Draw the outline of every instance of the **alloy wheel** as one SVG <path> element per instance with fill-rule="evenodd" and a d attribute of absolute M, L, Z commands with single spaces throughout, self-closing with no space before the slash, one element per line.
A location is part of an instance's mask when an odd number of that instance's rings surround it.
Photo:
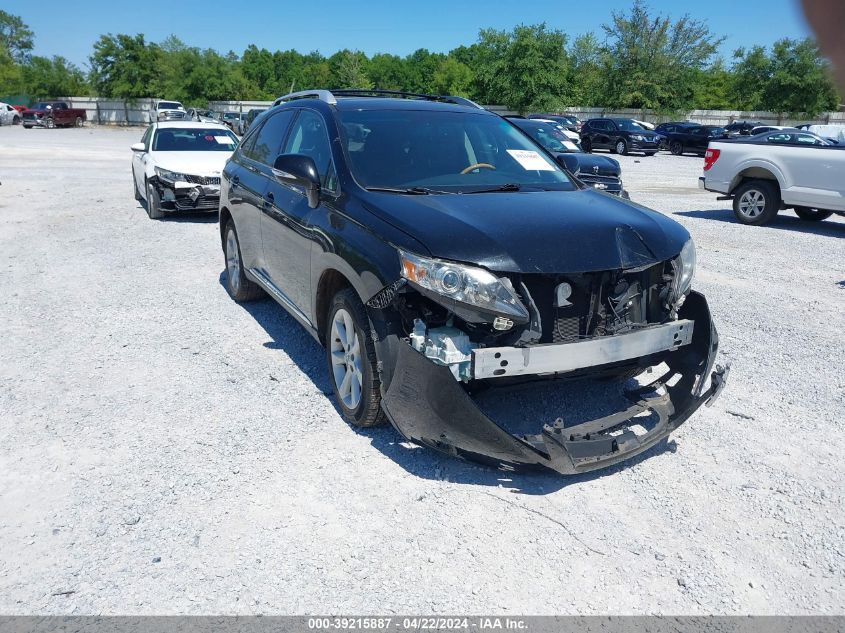
<path fill-rule="evenodd" d="M 236 236 L 234 230 L 230 229 L 227 233 L 226 242 L 226 261 L 228 281 L 233 294 L 237 294 L 240 289 L 241 263 L 239 250 Z"/>
<path fill-rule="evenodd" d="M 362 346 L 351 315 L 346 309 L 340 308 L 334 314 L 332 322 L 330 348 L 331 352 L 332 372 L 339 397 L 346 408 L 353 411 L 360 403 L 363 383 Z"/>
<path fill-rule="evenodd" d="M 739 210 L 742 215 L 750 219 L 756 218 L 762 214 L 766 206 L 766 202 L 764 194 L 758 190 L 754 189 L 749 189 L 740 196 L 739 206 Z"/>

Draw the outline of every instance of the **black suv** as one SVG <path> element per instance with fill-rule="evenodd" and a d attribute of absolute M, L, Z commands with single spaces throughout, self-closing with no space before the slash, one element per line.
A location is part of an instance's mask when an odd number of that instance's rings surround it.
<path fill-rule="evenodd" d="M 626 154 L 632 151 L 642 152 L 647 156 L 653 156 L 659 149 L 659 138 L 653 131 L 647 130 L 631 119 L 619 118 L 598 118 L 586 121 L 582 126 L 580 132 L 582 148 L 588 153 L 596 149 L 608 149 L 622 155 Z"/>
<path fill-rule="evenodd" d="M 729 137 L 728 133 L 724 127 L 710 125 L 688 124 L 673 126 L 668 126 L 660 133 L 666 138 L 665 142 L 670 152 L 674 155 L 681 155 L 688 152 L 704 155 L 710 141 Z"/>
<path fill-rule="evenodd" d="M 646 450 L 665 437 L 722 389 L 726 370 L 714 366 L 718 341 L 704 296 L 691 290 L 696 251 L 686 229 L 664 215 L 587 187 L 568 175 L 550 154 L 505 119 L 462 98 L 358 91 L 316 91 L 283 96 L 253 125 L 223 171 L 219 228 L 225 257 L 227 290 L 236 302 L 271 295 L 325 347 L 326 366 L 342 415 L 355 426 L 372 426 L 388 420 L 409 440 L 450 454 L 514 467 L 540 465 L 565 474 L 601 468 Z M 537 434 L 513 433 L 484 414 L 471 397 L 475 387 L 505 385 L 515 381 L 584 375 L 627 376 L 663 362 L 668 369 L 647 386 L 627 393 L 634 403 L 621 413 L 571 425 L 537 421 Z M 652 417 L 635 417 L 650 409 Z"/>
<path fill-rule="evenodd" d="M 755 127 L 763 125 L 761 122 L 745 121 L 735 121 L 725 126 L 725 129 L 730 136 L 739 136 L 741 135 L 746 136 L 751 134 L 751 130 Z"/>

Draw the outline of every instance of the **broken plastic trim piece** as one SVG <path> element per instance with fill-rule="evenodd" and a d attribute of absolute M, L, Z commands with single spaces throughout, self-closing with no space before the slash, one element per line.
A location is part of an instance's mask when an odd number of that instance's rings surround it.
<path fill-rule="evenodd" d="M 384 309 L 390 305 L 399 289 L 403 287 L 407 282 L 405 278 L 400 278 L 381 289 L 366 302 L 366 306 L 377 309 Z"/>
<path fill-rule="evenodd" d="M 704 296 L 692 292 L 683 308 L 681 316 L 696 322 L 691 343 L 667 355 L 665 362 L 670 368 L 665 380 L 659 380 L 627 394 L 633 405 L 624 411 L 569 427 L 544 425 L 539 434 L 521 437 L 513 436 L 481 412 L 447 367 L 436 365 L 407 345 L 398 345 L 395 372 L 382 402 L 388 417 L 399 432 L 411 441 L 452 455 L 512 468 L 530 466 L 547 468 L 563 474 L 574 474 L 602 468 L 630 458 L 657 444 L 682 424 L 702 405 L 715 399 L 724 387 L 728 369 L 719 367 L 713 370 L 718 341 Z M 631 428 L 640 421 L 635 418 L 648 410 L 656 415 L 658 420 L 647 433 L 638 436 Z M 707 389 L 701 388 L 708 376 L 711 382 Z M 679 375 L 677 382 L 670 380 Z"/>

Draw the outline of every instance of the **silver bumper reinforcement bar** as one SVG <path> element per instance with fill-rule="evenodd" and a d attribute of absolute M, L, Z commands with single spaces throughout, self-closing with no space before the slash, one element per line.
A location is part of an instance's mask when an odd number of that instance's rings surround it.
<path fill-rule="evenodd" d="M 623 334 L 570 343 L 538 345 L 524 348 L 506 347 L 475 349 L 472 353 L 472 376 L 476 379 L 564 372 L 638 358 L 661 352 L 675 350 L 690 343 L 693 335 L 694 320 L 678 320 L 673 322 Z"/>

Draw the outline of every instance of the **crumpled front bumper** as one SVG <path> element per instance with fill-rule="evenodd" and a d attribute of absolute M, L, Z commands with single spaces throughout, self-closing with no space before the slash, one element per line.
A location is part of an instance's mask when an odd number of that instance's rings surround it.
<path fill-rule="evenodd" d="M 678 318 L 695 320 L 695 328 L 691 343 L 666 355 L 665 361 L 670 371 L 661 379 L 627 394 L 632 405 L 624 411 L 569 427 L 560 421 L 543 425 L 540 434 L 518 437 L 509 433 L 481 411 L 445 366 L 436 365 L 407 345 L 399 344 L 393 377 L 383 399 L 383 406 L 394 427 L 410 441 L 453 455 L 508 467 L 540 466 L 565 474 L 581 473 L 609 466 L 630 458 L 657 444 L 683 423 L 703 404 L 710 405 L 718 397 L 726 382 L 730 368 L 714 367 L 718 344 L 718 337 L 704 296 L 694 292 L 687 297 Z M 639 423 L 637 416 L 649 410 L 658 419 L 646 433 L 638 435 L 630 427 Z M 674 375 L 681 376 L 674 384 L 669 384 Z M 708 376 L 710 384 L 705 390 Z"/>

